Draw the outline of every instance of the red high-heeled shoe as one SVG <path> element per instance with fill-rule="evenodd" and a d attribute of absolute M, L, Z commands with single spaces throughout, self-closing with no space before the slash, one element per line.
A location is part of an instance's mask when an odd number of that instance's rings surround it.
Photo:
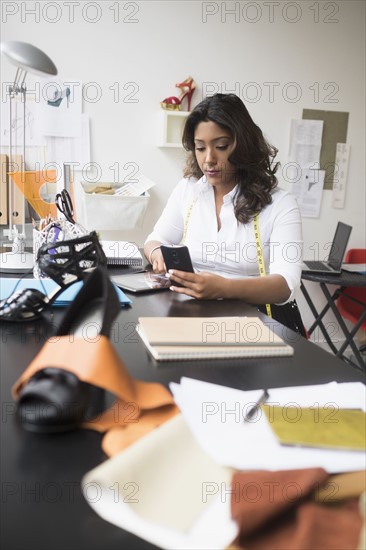
<path fill-rule="evenodd" d="M 182 82 L 175 85 L 183 91 L 179 97 L 173 96 L 164 99 L 161 103 L 161 107 L 166 110 L 181 110 L 183 100 L 187 96 L 187 111 L 190 111 L 191 101 L 193 94 L 195 90 L 196 86 L 195 82 L 192 77 L 189 77 Z"/>

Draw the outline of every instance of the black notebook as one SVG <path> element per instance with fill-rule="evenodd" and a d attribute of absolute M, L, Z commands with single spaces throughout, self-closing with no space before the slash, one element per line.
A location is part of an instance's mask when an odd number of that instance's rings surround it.
<path fill-rule="evenodd" d="M 125 241 L 101 240 L 101 244 L 105 254 L 107 258 L 107 265 L 125 265 L 137 267 L 143 267 L 143 259 L 138 247 L 135 243 Z"/>

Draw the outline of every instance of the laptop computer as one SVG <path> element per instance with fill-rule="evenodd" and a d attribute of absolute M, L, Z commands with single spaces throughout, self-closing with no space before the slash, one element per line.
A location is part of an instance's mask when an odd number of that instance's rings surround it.
<path fill-rule="evenodd" d="M 331 250 L 327 261 L 304 261 L 302 269 L 305 272 L 310 272 L 322 274 L 341 274 L 341 267 L 351 232 L 352 231 L 352 227 L 342 222 L 338 222 L 336 230 L 331 247 Z"/>
<path fill-rule="evenodd" d="M 111 279 L 118 287 L 131 292 L 137 293 L 170 289 L 171 283 L 170 279 L 163 275 L 155 274 L 149 270 L 141 273 L 112 275 Z"/>

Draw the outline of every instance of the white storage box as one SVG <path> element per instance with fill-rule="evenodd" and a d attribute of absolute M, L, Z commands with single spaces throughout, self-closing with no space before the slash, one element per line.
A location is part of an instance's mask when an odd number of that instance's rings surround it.
<path fill-rule="evenodd" d="M 76 185 L 75 193 L 75 197 L 77 216 L 77 221 L 89 230 L 103 231 L 113 231 L 132 229 L 141 227 L 146 211 L 150 197 L 149 192 L 137 197 L 131 197 L 85 192 L 90 188 L 95 186 L 80 183 Z M 120 184 L 110 184 L 114 187 L 120 187 Z"/>

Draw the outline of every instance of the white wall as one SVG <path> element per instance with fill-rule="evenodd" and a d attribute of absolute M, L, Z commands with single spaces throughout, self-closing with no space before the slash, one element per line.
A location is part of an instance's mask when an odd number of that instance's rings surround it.
<path fill-rule="evenodd" d="M 103 93 L 96 103 L 84 101 L 83 109 L 91 116 L 92 160 L 101 165 L 103 181 L 111 181 L 114 173 L 109 167 L 118 161 L 122 177 L 128 173 L 123 168 L 126 163 L 136 163 L 140 171 L 156 182 L 143 228 L 122 236 L 141 243 L 152 227 L 173 187 L 181 177 L 184 160 L 183 150 L 157 148 L 159 101 L 178 92 L 173 84 L 192 74 L 198 85 L 193 104 L 197 104 L 208 91 L 236 91 L 245 101 L 252 116 L 279 151 L 279 160 L 286 163 L 291 118 L 301 118 L 303 107 L 350 112 L 347 142 L 351 148 L 346 204 L 343 210 L 332 209 L 332 192 L 325 191 L 319 219 L 303 219 L 305 252 L 317 241 L 324 256 L 339 219 L 354 226 L 349 247 L 365 247 L 365 18 L 365 2 L 356 0 L 325 2 L 306 1 L 202 2 L 197 1 L 87 2 L 82 0 L 73 3 L 74 17 L 72 22 L 70 2 L 2 2 L 1 40 L 20 40 L 33 43 L 45 51 L 54 60 L 62 77 L 81 79 L 83 84 L 95 82 Z M 13 69 L 6 61 L 2 75 L 3 80 L 12 79 Z M 120 88 L 120 100 L 116 103 L 111 88 L 118 81 Z M 134 83 L 136 103 L 127 102 L 127 95 L 134 89 L 127 83 Z M 317 287 L 309 284 L 314 295 L 321 300 Z M 306 320 L 310 317 L 305 305 L 302 311 Z M 281 185 L 286 188 L 288 184 L 280 175 Z"/>

